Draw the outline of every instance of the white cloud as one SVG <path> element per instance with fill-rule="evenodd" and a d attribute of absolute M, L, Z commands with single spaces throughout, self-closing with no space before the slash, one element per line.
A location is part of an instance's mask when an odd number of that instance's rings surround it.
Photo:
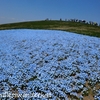
<path fill-rule="evenodd" d="M 0 16 L 0 19 L 4 19 L 11 20 L 18 20 L 18 19 L 11 17 L 13 18 L 9 17 Z"/>

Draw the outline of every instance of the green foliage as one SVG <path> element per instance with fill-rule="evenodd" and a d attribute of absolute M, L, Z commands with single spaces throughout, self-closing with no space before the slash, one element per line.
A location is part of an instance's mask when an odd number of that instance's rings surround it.
<path fill-rule="evenodd" d="M 36 77 L 38 76 L 34 76 L 29 79 L 25 81 L 27 82 L 32 81 L 33 81 L 38 78 Z"/>

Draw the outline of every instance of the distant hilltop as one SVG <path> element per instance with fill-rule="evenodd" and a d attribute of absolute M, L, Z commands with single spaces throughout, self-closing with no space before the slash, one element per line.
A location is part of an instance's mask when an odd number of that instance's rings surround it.
<path fill-rule="evenodd" d="M 92 36 L 100 37 L 100 25 L 95 22 L 90 21 L 88 22 L 85 20 L 72 19 L 66 20 L 68 19 L 64 20 L 61 19 L 57 20 L 53 20 L 46 18 L 48 19 L 38 21 L 34 21 L 20 22 L 14 23 L 4 24 L 0 25 L 0 30 L 16 29 L 38 29 L 53 30 L 61 30 L 69 32 L 73 32 L 75 33 L 87 35 Z"/>

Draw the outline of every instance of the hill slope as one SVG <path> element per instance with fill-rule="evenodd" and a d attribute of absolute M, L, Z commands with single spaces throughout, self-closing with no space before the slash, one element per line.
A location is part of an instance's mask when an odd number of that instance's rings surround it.
<path fill-rule="evenodd" d="M 93 36 L 100 37 L 100 26 L 95 26 L 83 23 L 76 22 L 64 21 L 50 20 L 52 21 L 46 21 L 42 20 L 44 21 L 37 21 L 23 22 L 16 23 L 6 24 L 0 25 L 0 30 L 11 29 L 52 29 L 56 30 L 54 29 L 59 30 L 63 30 L 71 32 L 79 33 L 88 35 Z"/>

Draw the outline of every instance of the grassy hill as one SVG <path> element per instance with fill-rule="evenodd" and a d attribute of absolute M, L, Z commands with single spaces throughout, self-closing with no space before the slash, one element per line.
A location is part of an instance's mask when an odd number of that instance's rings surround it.
<path fill-rule="evenodd" d="M 49 29 L 56 30 L 54 29 L 58 30 L 62 30 L 66 31 L 73 32 L 77 33 L 82 34 L 93 36 L 100 37 L 100 26 L 96 26 L 84 23 L 75 22 L 67 21 L 62 21 L 54 20 L 48 21 L 42 20 L 44 21 L 36 21 L 24 22 L 14 23 L 8 24 L 4 24 L 0 25 L 0 30 L 13 29 Z"/>

